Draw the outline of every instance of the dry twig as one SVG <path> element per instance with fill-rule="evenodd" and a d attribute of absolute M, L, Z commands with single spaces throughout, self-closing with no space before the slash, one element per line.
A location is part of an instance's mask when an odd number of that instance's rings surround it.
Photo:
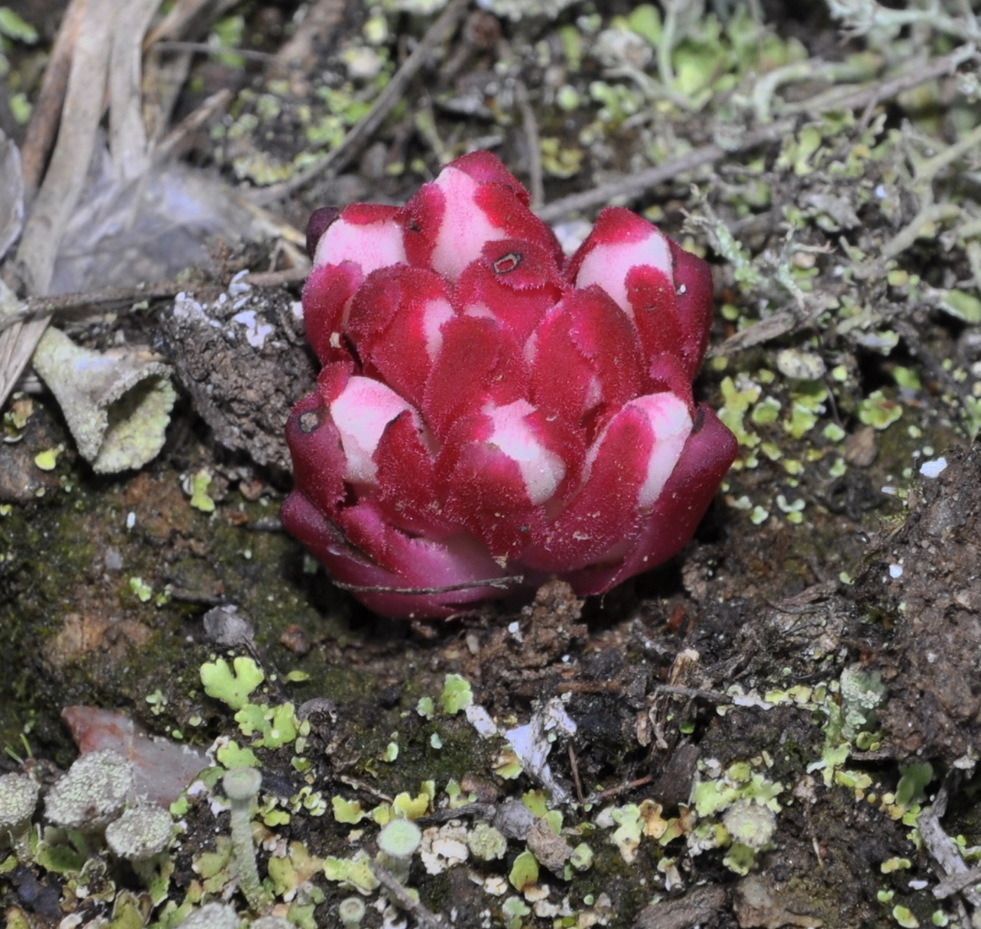
<path fill-rule="evenodd" d="M 949 785 L 952 779 L 949 774 L 935 796 L 933 804 L 922 811 L 916 822 L 926 850 L 936 865 L 936 869 L 942 876 L 941 887 L 944 887 L 944 896 L 960 891 L 966 900 L 975 908 L 981 907 L 981 892 L 972 888 L 976 881 L 968 877 L 971 873 L 955 842 L 945 831 L 940 821 L 946 811 L 949 798 Z M 962 883 L 962 879 L 966 879 L 968 883 Z"/>
<path fill-rule="evenodd" d="M 409 588 L 382 586 L 366 586 L 347 584 L 333 579 L 333 586 L 346 590 L 361 593 L 382 593 L 416 595 L 430 595 L 477 589 L 488 587 L 506 589 L 512 585 L 517 585 L 524 582 L 524 576 L 507 576 L 495 578 L 477 580 L 437 587 L 427 588 Z"/>
<path fill-rule="evenodd" d="M 0 334 L 13 327 L 59 315 L 88 314 L 105 311 L 111 308 L 129 306 L 147 300 L 172 298 L 187 288 L 187 281 L 163 281 L 131 288 L 106 288 L 98 291 L 62 294 L 40 297 L 29 298 L 23 302 L 23 310 L 0 319 Z"/>
<path fill-rule="evenodd" d="M 425 929 L 444 929 L 445 924 L 439 917 L 412 896 L 399 880 L 392 875 L 389 871 L 377 863 L 372 861 L 370 865 L 371 870 L 375 877 L 385 888 L 399 907 L 412 915 L 415 919 L 417 924 Z"/>

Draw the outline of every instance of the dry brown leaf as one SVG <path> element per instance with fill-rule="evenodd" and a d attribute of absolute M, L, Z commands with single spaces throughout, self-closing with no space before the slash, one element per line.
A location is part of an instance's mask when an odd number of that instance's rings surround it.
<path fill-rule="evenodd" d="M 141 0 L 127 5 L 121 14 L 115 0 L 74 0 L 65 16 L 44 84 L 47 89 L 46 106 L 40 110 L 25 145 L 30 156 L 31 184 L 47 150 L 47 142 L 57 121 L 57 140 L 25 224 L 17 255 L 18 269 L 31 295 L 48 295 L 57 257 L 70 220 L 79 203 L 97 147 L 99 128 L 108 92 L 111 109 L 111 139 L 118 152 L 115 162 L 118 172 L 127 179 L 143 175 L 149 164 L 146 135 L 142 122 L 140 87 L 140 61 L 143 37 L 161 0 Z M 6 399 L 28 362 L 51 317 L 44 317 L 12 325 L 0 334 L 0 406 Z M 55 119 L 55 109 L 60 103 L 60 119 Z"/>
<path fill-rule="evenodd" d="M 25 188 L 19 152 L 15 144 L 0 131 L 0 261 L 20 234 L 23 225 Z"/>

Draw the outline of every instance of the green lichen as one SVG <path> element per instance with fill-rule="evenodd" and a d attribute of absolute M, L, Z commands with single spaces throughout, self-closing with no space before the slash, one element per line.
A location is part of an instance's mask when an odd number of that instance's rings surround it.
<path fill-rule="evenodd" d="M 502 905 L 501 910 L 506 922 L 507 929 L 520 929 L 524 924 L 524 917 L 530 915 L 532 911 L 525 901 L 519 897 L 511 896 L 506 899 Z"/>
<path fill-rule="evenodd" d="M 203 664 L 200 669 L 200 678 L 206 693 L 210 696 L 223 702 L 232 709 L 240 710 L 247 705 L 249 696 L 265 681 L 265 674 L 252 658 L 245 656 L 236 656 L 231 665 L 223 658 Z"/>
<path fill-rule="evenodd" d="M 364 901 L 357 897 L 347 897 L 338 904 L 337 914 L 344 929 L 355 929 L 360 926 L 366 912 Z"/>
<path fill-rule="evenodd" d="M 889 397 L 881 390 L 876 390 L 860 402 L 857 413 L 860 421 L 878 430 L 884 430 L 897 421 L 902 415 L 902 409 L 901 405 Z"/>
<path fill-rule="evenodd" d="M 776 816 L 771 808 L 752 800 L 738 800 L 723 813 L 722 822 L 729 836 L 729 845 L 723 858 L 723 863 L 731 870 L 740 875 L 748 874 L 756 862 L 759 852 L 769 847 L 776 830 Z"/>
<path fill-rule="evenodd" d="M 131 591 L 141 603 L 147 603 L 153 598 L 153 588 L 140 577 L 131 577 L 129 580 L 129 587 Z"/>
<path fill-rule="evenodd" d="M 309 725 L 305 725 L 298 720 L 293 705 L 289 703 L 274 707 L 246 703 L 234 716 L 243 735 L 251 737 L 253 746 L 274 749 L 293 743 L 303 730 L 309 733 Z M 236 667 L 236 675 L 240 674 Z"/>
<path fill-rule="evenodd" d="M 188 479 L 186 486 L 187 491 L 190 495 L 190 505 L 201 512 L 206 513 L 214 512 L 216 505 L 214 500 L 210 497 L 208 492 L 213 480 L 212 474 L 203 469 L 196 472 Z"/>
<path fill-rule="evenodd" d="M 412 820 L 403 818 L 396 818 L 391 820 L 383 827 L 378 836 L 379 849 L 390 859 L 408 859 L 418 850 L 422 836 L 421 829 Z"/>
<path fill-rule="evenodd" d="M 250 767 L 236 767 L 226 772 L 222 780 L 222 788 L 231 803 L 230 820 L 232 859 L 239 887 L 254 911 L 260 912 L 271 903 L 271 898 L 259 877 L 251 822 L 255 801 L 262 783 L 262 775 L 257 769 Z"/>
<path fill-rule="evenodd" d="M 240 745 L 235 740 L 229 739 L 218 746 L 215 753 L 217 760 L 225 769 L 253 767 L 258 767 L 261 763 L 258 757 L 250 747 Z"/>
<path fill-rule="evenodd" d="M 63 446 L 59 446 L 54 448 L 44 449 L 35 456 L 34 461 L 37 467 L 43 471 L 52 471 L 56 468 L 58 458 L 64 450 Z"/>
<path fill-rule="evenodd" d="M 359 801 L 350 801 L 340 796 L 334 796 L 331 800 L 333 810 L 333 814 L 336 821 L 343 824 L 357 824 L 366 815 Z"/>
<path fill-rule="evenodd" d="M 467 834 L 467 843 L 471 853 L 476 858 L 483 861 L 490 861 L 503 858 L 507 850 L 507 841 L 503 834 L 496 828 L 484 823 L 479 823 Z"/>
<path fill-rule="evenodd" d="M 892 908 L 891 914 L 896 923 L 903 929 L 916 929 L 921 925 L 911 910 L 901 905 L 897 905 Z"/>
<path fill-rule="evenodd" d="M 460 675 L 451 673 L 446 675 L 444 682 L 444 687 L 439 699 L 440 706 L 443 712 L 451 716 L 455 715 L 473 704 L 473 693 L 470 683 Z"/>
<path fill-rule="evenodd" d="M 332 856 L 325 857 L 323 869 L 325 877 L 330 881 L 336 882 L 345 888 L 359 891 L 368 895 L 379 887 L 379 882 L 371 870 L 370 859 L 366 852 L 360 850 L 351 858 L 344 858 Z"/>
<path fill-rule="evenodd" d="M 526 850 L 517 855 L 509 872 L 508 879 L 511 885 L 522 894 L 538 883 L 540 873 L 538 863 L 533 854 Z"/>

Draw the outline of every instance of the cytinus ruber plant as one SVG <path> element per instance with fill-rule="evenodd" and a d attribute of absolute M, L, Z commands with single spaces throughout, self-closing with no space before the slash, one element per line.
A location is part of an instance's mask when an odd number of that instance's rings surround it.
<path fill-rule="evenodd" d="M 607 208 L 574 256 L 566 258 L 552 230 L 530 211 L 528 193 L 493 154 L 477 151 L 454 161 L 401 208 L 363 203 L 314 213 L 308 234 L 315 265 L 303 295 L 306 331 L 323 367 L 315 391 L 295 405 L 287 427 L 296 485 L 283 506 L 283 523 L 364 605 L 391 617 L 441 617 L 522 586 L 535 587 L 553 575 L 566 579 L 579 595 L 597 594 L 671 557 L 689 540 L 736 453 L 736 441 L 711 410 L 693 401 L 692 384 L 704 356 L 712 313 L 711 270 L 638 215 L 622 208 Z"/>

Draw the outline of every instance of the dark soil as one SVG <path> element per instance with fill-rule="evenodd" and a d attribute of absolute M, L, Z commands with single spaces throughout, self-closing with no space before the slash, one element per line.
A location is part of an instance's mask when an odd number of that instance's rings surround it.
<path fill-rule="evenodd" d="M 727 927 L 975 925 L 975 892 L 945 894 L 942 881 L 975 865 L 981 838 L 974 767 L 981 744 L 981 452 L 973 441 L 978 417 L 978 145 L 937 162 L 976 131 L 978 57 L 941 69 L 956 40 L 939 19 L 867 30 L 835 19 L 824 4 L 711 4 L 695 19 L 678 3 L 669 68 L 660 68 L 637 4 L 583 2 L 518 19 L 467 6 L 378 123 L 365 130 L 364 115 L 436 19 L 405 4 L 237 4 L 222 18 L 203 12 L 173 41 L 227 43 L 221 55 L 193 54 L 165 122 L 169 131 L 225 86 L 232 95 L 167 156 L 252 217 L 247 227 L 191 236 L 199 261 L 154 252 L 155 231 L 125 233 L 156 274 L 105 273 L 95 230 L 73 243 L 83 257 L 78 292 L 167 281 L 159 295 L 63 312 L 54 321 L 87 347 L 143 346 L 170 363 L 180 393 L 160 456 L 137 470 L 101 477 L 80 457 L 54 397 L 30 377 L 6 403 L 0 486 L 0 771 L 32 770 L 46 789 L 78 753 L 60 714 L 76 704 L 121 712 L 155 735 L 197 746 L 251 747 L 264 775 L 260 874 L 280 871 L 276 912 L 300 925 L 337 925 L 337 904 L 356 891 L 325 873 L 324 861 L 376 853 L 377 819 L 345 820 L 339 805 L 359 802 L 366 813 L 432 790 L 418 821 L 438 846 L 450 824 L 492 824 L 508 838 L 503 859 L 415 858 L 408 881 L 422 907 L 366 889 L 366 925 L 553 926 Z M 605 201 L 571 207 L 565 198 L 616 182 L 618 196 L 713 262 L 720 313 L 699 393 L 739 436 L 742 454 L 695 538 L 674 561 L 585 604 L 556 581 L 529 603 L 500 603 L 442 623 L 404 623 L 373 617 L 328 579 L 279 528 L 278 507 L 291 485 L 282 424 L 316 371 L 293 310 L 305 274 L 301 231 L 315 206 L 364 199 L 401 203 L 446 160 L 476 146 L 489 146 L 535 191 L 552 221 L 591 220 Z M 199 796 L 184 807 L 164 894 L 155 896 L 95 838 L 46 834 L 48 844 L 87 850 L 89 872 L 0 855 L 0 901 L 11 926 L 48 926 L 76 913 L 82 925 L 174 927 L 198 902 L 230 898 L 243 916 L 250 909 L 214 856 L 228 821 Z M 305 747 L 265 745 L 227 703 L 203 691 L 201 665 L 237 655 L 256 662 L 266 679 L 247 706 L 306 705 Z M 9 41 L 6 98 L 34 99 L 62 4 L 7 4 L 40 31 L 35 46 Z M 546 755 L 519 766 L 504 737 L 479 738 L 473 722 L 439 702 L 458 674 L 502 734 L 533 724 Z M 202 616 L 229 604 L 249 619 L 254 633 L 230 647 L 208 638 Z M 223 337 L 245 309 L 275 334 L 260 347 Z M 546 838 L 508 819 L 522 805 L 559 821 Z M 232 312 L 230 285 L 245 270 L 253 287 Z M 747 810 L 765 821 L 745 843 L 734 837 Z M 654 187 L 636 182 L 647 168 L 680 160 Z M 513 869 L 531 852 L 539 877 L 521 886 Z M 344 157 L 297 182 L 316 159 L 338 148 Z M 145 77 L 158 70 L 174 46 L 146 54 Z M 581 842 L 593 857 L 581 871 L 568 862 Z M 0 125 L 20 145 L 25 128 L 1 117 Z"/>

